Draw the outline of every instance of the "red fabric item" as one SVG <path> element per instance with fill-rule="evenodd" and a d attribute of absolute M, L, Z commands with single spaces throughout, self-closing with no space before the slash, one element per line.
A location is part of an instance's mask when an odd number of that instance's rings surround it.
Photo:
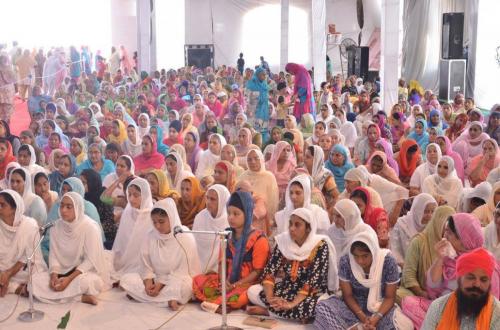
<path fill-rule="evenodd" d="M 477 269 L 483 269 L 491 280 L 496 265 L 496 261 L 489 251 L 483 248 L 478 248 L 470 252 L 466 253 L 459 256 L 456 263 L 456 276 L 459 277 L 463 276 L 468 273 L 475 271 Z"/>

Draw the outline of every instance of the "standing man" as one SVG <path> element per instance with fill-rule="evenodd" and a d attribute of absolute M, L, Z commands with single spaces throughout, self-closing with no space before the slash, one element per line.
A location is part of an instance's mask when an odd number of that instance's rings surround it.
<path fill-rule="evenodd" d="M 261 66 L 261 67 L 265 69 L 269 77 L 270 76 L 271 76 L 270 68 L 268 62 L 266 61 L 265 60 L 263 56 L 260 56 Z"/>
<path fill-rule="evenodd" d="M 35 60 L 31 56 L 29 49 L 25 49 L 21 57 L 18 58 L 15 63 L 18 69 L 18 74 L 19 80 L 18 84 L 19 90 L 19 95 L 24 103 L 26 100 L 26 95 L 30 88 L 33 82 L 34 68 L 37 64 Z"/>
<path fill-rule="evenodd" d="M 240 73 L 240 74 L 244 74 L 243 73 L 245 62 L 243 58 L 243 53 L 241 53 L 240 52 L 239 57 L 237 61 L 237 68 Z"/>
<path fill-rule="evenodd" d="M 470 252 L 465 253 L 458 258 L 456 264 L 456 276 L 458 280 L 458 288 L 454 291 L 433 301 L 428 310 L 423 324 L 422 329 L 435 329 L 440 330 L 447 329 L 451 330 L 474 329 L 500 329 L 500 302 L 495 298 L 491 292 L 492 284 L 498 285 L 498 273 L 495 269 L 497 265 L 493 256 L 485 248 L 479 248 Z"/>

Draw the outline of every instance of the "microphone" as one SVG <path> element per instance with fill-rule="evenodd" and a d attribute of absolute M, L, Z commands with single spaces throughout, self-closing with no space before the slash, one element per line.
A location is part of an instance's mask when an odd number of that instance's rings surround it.
<path fill-rule="evenodd" d="M 48 230 L 49 229 L 53 226 L 54 226 L 55 223 L 53 222 L 51 222 L 47 224 L 41 227 L 40 227 L 39 231 L 41 236 L 45 235 Z"/>
<path fill-rule="evenodd" d="M 180 233 L 184 233 L 184 231 L 182 227 L 180 226 L 175 226 L 173 229 L 173 235 L 175 236 Z"/>

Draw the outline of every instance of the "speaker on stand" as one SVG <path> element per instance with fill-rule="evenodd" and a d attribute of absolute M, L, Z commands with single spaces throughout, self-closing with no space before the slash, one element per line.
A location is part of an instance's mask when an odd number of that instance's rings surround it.
<path fill-rule="evenodd" d="M 442 32 L 442 59 L 464 59 L 463 44 L 464 16 L 464 13 L 443 13 Z"/>
<path fill-rule="evenodd" d="M 364 80 L 368 78 L 369 68 L 369 47 L 352 47 L 347 49 L 348 59 L 348 76 L 355 75 L 364 79 Z"/>

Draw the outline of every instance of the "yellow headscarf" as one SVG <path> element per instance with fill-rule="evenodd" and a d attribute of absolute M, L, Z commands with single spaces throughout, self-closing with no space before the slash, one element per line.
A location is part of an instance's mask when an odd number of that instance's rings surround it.
<path fill-rule="evenodd" d="M 119 130 L 119 134 L 120 135 L 116 136 L 112 133 L 111 132 L 108 136 L 108 141 L 109 143 L 113 142 L 119 144 L 117 145 L 121 145 L 127 138 L 127 132 L 125 124 L 120 120 L 113 120 L 113 123 L 118 123 Z"/>
<path fill-rule="evenodd" d="M 159 187 L 159 198 L 162 199 L 169 198 L 173 198 L 175 202 L 180 197 L 178 193 L 174 190 L 171 190 L 168 181 L 167 177 L 164 171 L 157 169 L 155 169 L 149 172 L 154 175 L 155 175 L 158 181 Z"/>

